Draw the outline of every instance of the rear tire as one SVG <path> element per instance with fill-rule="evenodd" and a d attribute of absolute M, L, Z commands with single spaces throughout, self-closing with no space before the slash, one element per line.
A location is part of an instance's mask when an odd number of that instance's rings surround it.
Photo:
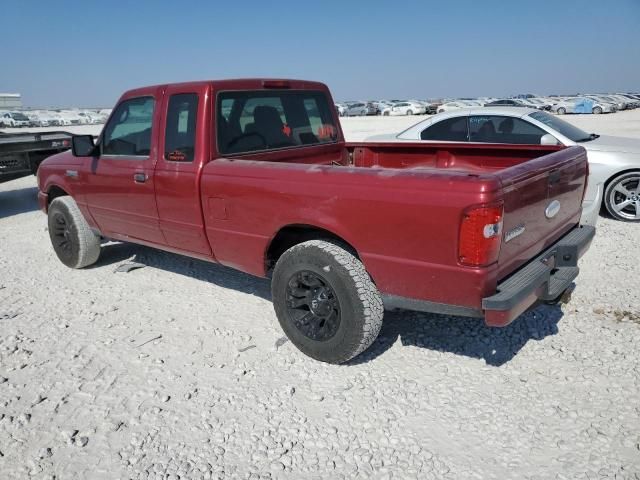
<path fill-rule="evenodd" d="M 607 210 L 611 216 L 618 220 L 629 222 L 640 222 L 640 171 L 622 174 L 611 180 L 606 189 L 604 195 L 604 203 Z"/>
<path fill-rule="evenodd" d="M 338 364 L 348 361 L 368 348 L 378 336 L 382 324 L 384 312 L 383 304 L 379 293 L 361 262 L 347 249 L 338 244 L 320 240 L 311 240 L 294 246 L 282 254 L 275 266 L 272 281 L 272 295 L 275 312 L 283 331 L 295 346 L 306 355 L 323 362 Z"/>
<path fill-rule="evenodd" d="M 69 268 L 79 269 L 95 263 L 98 259 L 100 254 L 100 237 L 92 231 L 72 197 L 64 196 L 53 199 L 48 210 L 48 229 L 53 248 L 60 261 Z"/>
<path fill-rule="evenodd" d="M 412 110 L 407 110 L 407 113 L 405 114 L 409 115 L 413 115 L 413 114 Z"/>

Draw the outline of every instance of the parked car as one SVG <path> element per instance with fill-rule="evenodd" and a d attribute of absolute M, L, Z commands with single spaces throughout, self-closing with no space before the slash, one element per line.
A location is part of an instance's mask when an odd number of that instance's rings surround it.
<path fill-rule="evenodd" d="M 380 101 L 376 104 L 379 114 L 380 115 L 384 116 L 388 116 L 390 115 L 393 104 L 389 102 L 384 101 Z"/>
<path fill-rule="evenodd" d="M 470 103 L 466 101 L 450 101 L 452 102 L 447 102 L 439 106 L 437 112 L 441 113 L 449 111 L 470 108 L 475 108 L 479 105 Z"/>
<path fill-rule="evenodd" d="M 626 110 L 628 108 L 627 99 L 616 98 L 615 96 L 609 95 L 595 94 L 597 95 L 585 95 L 585 97 L 593 99 L 601 103 L 608 103 L 613 105 L 616 107 L 616 111 Z"/>
<path fill-rule="evenodd" d="M 0 113 L 0 127 L 13 128 L 26 127 L 30 126 L 30 121 L 28 117 L 24 114 L 20 112 L 10 111 L 12 112 L 6 111 Z"/>
<path fill-rule="evenodd" d="M 343 104 L 336 103 L 335 106 L 338 113 L 340 117 L 344 116 L 347 109 L 347 106 Z"/>
<path fill-rule="evenodd" d="M 404 115 L 424 114 L 426 112 L 426 108 L 422 105 L 416 103 L 414 102 L 407 101 L 403 102 L 394 103 L 389 111 L 389 115 L 395 116 Z"/>
<path fill-rule="evenodd" d="M 578 226 L 587 171 L 586 151 L 581 148 L 503 146 L 499 149 L 473 145 L 441 144 L 437 156 L 429 145 L 416 143 L 400 149 L 397 144 L 346 143 L 328 89 L 321 83 L 290 80 L 246 79 L 152 86 L 129 91 L 121 97 L 97 144 L 87 135 L 72 137 L 72 151 L 47 158 L 38 170 L 38 201 L 47 215 L 52 249 L 63 264 L 74 269 L 89 266 L 99 259 L 102 237 L 143 244 L 224 265 L 269 279 L 276 316 L 293 345 L 315 359 L 333 363 L 343 363 L 370 347 L 381 329 L 384 308 L 407 308 L 484 318 L 489 326 L 505 326 L 539 301 L 554 303 L 566 300 L 578 270 L 578 258 L 588 249 L 596 229 Z"/>
<path fill-rule="evenodd" d="M 640 222 L 640 139 L 608 136 L 588 133 L 553 115 L 532 109 L 492 108 L 487 107 L 483 109 L 450 112 L 439 114 L 415 125 L 392 137 L 382 136 L 369 137 L 368 141 L 392 140 L 437 142 L 446 141 L 512 144 L 551 144 L 563 147 L 582 146 L 588 151 L 590 174 L 587 190 L 584 197 L 582 223 L 595 225 L 602 206 L 616 219 L 632 222 Z"/>
<path fill-rule="evenodd" d="M 377 111 L 376 107 L 371 103 L 358 102 L 348 105 L 345 111 L 344 116 L 357 116 L 376 115 Z"/>
<path fill-rule="evenodd" d="M 45 119 L 42 113 L 35 111 L 29 111 L 24 114 L 28 117 L 30 123 L 29 124 L 30 127 L 45 127 L 49 126 L 49 120 Z"/>
<path fill-rule="evenodd" d="M 500 106 L 505 107 L 527 107 L 524 99 L 500 99 L 492 102 L 485 103 L 484 106 L 487 107 L 496 107 Z M 536 108 L 538 107 L 533 107 Z"/>
<path fill-rule="evenodd" d="M 619 97 L 620 97 L 626 101 L 627 101 L 628 108 L 633 108 L 631 109 L 640 108 L 640 99 L 628 94 L 615 94 Z"/>
<path fill-rule="evenodd" d="M 617 106 L 611 103 L 606 103 L 595 97 L 572 97 L 560 101 L 551 107 L 551 111 L 560 115 L 571 113 L 586 113 L 591 114 L 614 113 L 617 111 Z"/>
<path fill-rule="evenodd" d="M 393 104 L 389 112 L 389 115 L 394 116 L 398 116 L 413 115 L 414 113 L 412 105 L 407 102 L 398 102 Z"/>

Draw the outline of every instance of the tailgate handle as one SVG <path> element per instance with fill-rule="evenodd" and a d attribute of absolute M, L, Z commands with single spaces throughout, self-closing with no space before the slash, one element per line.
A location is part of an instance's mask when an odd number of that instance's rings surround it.
<path fill-rule="evenodd" d="M 549 185 L 552 185 L 556 183 L 561 179 L 562 173 L 560 170 L 554 170 L 549 173 L 549 180 L 548 178 Z"/>

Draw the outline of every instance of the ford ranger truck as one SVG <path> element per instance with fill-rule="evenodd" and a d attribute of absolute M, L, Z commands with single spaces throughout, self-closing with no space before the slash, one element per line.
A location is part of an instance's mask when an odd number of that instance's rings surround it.
<path fill-rule="evenodd" d="M 578 260 L 589 247 L 596 230 L 579 224 L 588 166 L 585 150 L 580 147 L 443 143 L 346 143 L 331 96 L 324 83 L 275 79 L 244 79 L 159 85 L 127 91 L 119 100 L 97 141 L 85 135 L 72 137 L 72 150 L 47 158 L 38 170 L 39 204 L 46 214 L 53 250 L 64 265 L 81 269 L 98 261 L 103 239 L 136 243 L 229 266 L 252 275 L 270 278 L 275 312 L 284 332 L 296 347 L 313 358 L 334 364 L 347 361 L 369 348 L 381 329 L 384 309 L 405 309 L 482 318 L 488 326 L 503 327 L 540 302 L 557 302 L 567 296 L 578 273 Z"/>

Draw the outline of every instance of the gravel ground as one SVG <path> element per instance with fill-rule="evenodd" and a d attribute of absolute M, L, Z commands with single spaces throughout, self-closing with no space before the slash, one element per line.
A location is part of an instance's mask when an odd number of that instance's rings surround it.
<path fill-rule="evenodd" d="M 183 479 L 213 478 L 330 479 L 356 478 L 485 479 L 583 479 L 606 478 L 640 479 L 640 323 L 638 226 L 601 218 L 594 245 L 581 262 L 582 271 L 571 304 L 561 307 L 542 307 L 521 317 L 506 329 L 489 329 L 476 320 L 405 312 L 387 313 L 380 337 L 370 350 L 346 366 L 323 365 L 300 354 L 284 337 L 274 316 L 267 282 L 229 269 L 136 245 L 112 244 L 104 248 L 99 264 L 79 272 L 66 269 L 56 258 L 49 243 L 45 217 L 37 210 L 35 180 L 31 177 L 0 184 L 0 478 Z M 125 274 L 114 270 L 131 258 L 147 266 Z M 618 114 L 600 119 L 605 133 Z"/>

